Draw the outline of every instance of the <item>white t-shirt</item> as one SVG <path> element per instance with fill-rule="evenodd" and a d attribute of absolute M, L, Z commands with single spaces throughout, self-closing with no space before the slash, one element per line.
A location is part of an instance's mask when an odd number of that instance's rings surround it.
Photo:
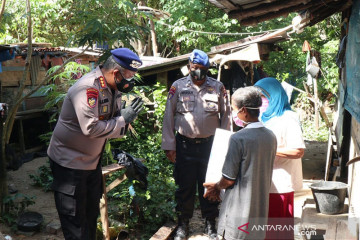
<path fill-rule="evenodd" d="M 274 163 L 273 173 L 272 178 L 272 184 L 270 189 L 270 193 L 286 193 L 291 192 L 302 189 L 302 181 L 303 177 L 302 172 L 302 165 L 301 158 L 297 159 L 291 159 L 283 158 L 276 156 Z M 301 127 L 298 115 L 292 111 L 285 111 L 283 115 L 279 117 L 274 117 L 267 121 L 264 125 L 269 129 L 276 135 L 278 149 L 279 148 L 283 147 L 288 148 L 292 148 L 296 149 L 301 148 L 305 148 L 305 144 L 303 139 Z"/>

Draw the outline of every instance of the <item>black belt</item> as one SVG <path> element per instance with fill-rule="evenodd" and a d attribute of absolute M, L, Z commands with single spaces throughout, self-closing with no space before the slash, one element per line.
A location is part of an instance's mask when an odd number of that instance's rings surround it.
<path fill-rule="evenodd" d="M 186 142 L 194 144 L 199 144 L 208 142 L 212 140 L 214 136 L 212 135 L 208 137 L 204 138 L 189 138 L 185 136 L 178 133 L 177 136 L 179 136 L 180 139 Z"/>

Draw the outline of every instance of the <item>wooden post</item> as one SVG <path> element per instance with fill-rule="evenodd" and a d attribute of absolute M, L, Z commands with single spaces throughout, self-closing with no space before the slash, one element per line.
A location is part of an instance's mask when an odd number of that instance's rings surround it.
<path fill-rule="evenodd" d="M 318 102 L 320 105 L 319 110 L 320 108 L 320 113 L 323 118 L 325 122 L 327 127 L 333 131 L 332 124 L 329 120 L 325 112 L 325 110 L 321 101 L 319 99 Z M 315 105 L 315 100 L 313 96 L 310 94 L 309 89 L 305 82 L 303 82 L 304 87 L 306 91 L 307 92 L 305 92 L 300 89 L 294 87 L 294 89 L 299 91 L 302 92 L 306 93 L 308 95 L 308 99 L 312 101 Z"/>
<path fill-rule="evenodd" d="M 318 130 L 319 128 L 319 100 L 318 93 L 317 78 L 314 78 L 314 101 L 315 99 L 314 103 L 315 113 L 314 117 L 315 125 L 315 129 Z"/>
<path fill-rule="evenodd" d="M 107 206 L 108 208 L 107 202 L 107 198 L 106 193 L 107 195 L 106 188 L 106 177 L 103 173 L 102 177 L 103 181 L 103 193 L 102 197 L 100 201 L 100 210 L 101 218 L 103 233 L 103 239 L 106 240 L 110 240 L 109 229 L 109 224 Z"/>
<path fill-rule="evenodd" d="M 19 119 L 18 122 L 19 130 L 18 128 L 19 134 L 19 139 L 20 151 L 23 155 L 25 152 L 25 148 L 24 133 L 22 119 Z"/>

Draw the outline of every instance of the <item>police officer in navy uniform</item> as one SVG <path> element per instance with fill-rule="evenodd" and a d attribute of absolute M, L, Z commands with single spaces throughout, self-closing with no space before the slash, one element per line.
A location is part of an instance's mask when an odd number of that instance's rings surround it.
<path fill-rule="evenodd" d="M 189 220 L 193 214 L 195 197 L 197 188 L 203 218 L 205 218 L 205 231 L 211 239 L 216 239 L 215 219 L 218 215 L 218 203 L 203 198 L 204 190 L 203 184 L 205 179 L 209 157 L 216 128 L 230 129 L 230 106 L 226 91 L 222 83 L 206 75 L 210 65 L 208 56 L 205 52 L 195 49 L 191 54 L 189 58 L 189 75 L 174 82 L 169 91 L 163 123 L 162 142 L 162 149 L 164 149 L 167 157 L 171 162 L 175 163 L 174 173 L 175 181 L 178 186 L 175 195 L 177 204 L 176 208 L 178 215 L 178 226 L 174 240 L 181 240 L 187 238 L 189 229 Z"/>
<path fill-rule="evenodd" d="M 101 158 L 106 139 L 111 138 L 120 138 L 124 136 L 128 126 L 137 116 L 142 109 L 142 98 L 136 98 L 126 107 L 121 101 L 121 95 L 130 91 L 134 85 L 133 77 L 142 63 L 138 56 L 128 48 L 120 48 L 111 51 L 111 55 L 102 66 L 98 67 L 78 80 L 68 91 L 63 103 L 60 115 L 52 136 L 47 153 L 49 157 L 54 180 L 52 185 L 56 206 L 61 223 L 63 233 L 66 240 L 96 240 L 96 232 L 97 220 L 99 213 L 99 204 L 102 193 L 102 183 Z"/>

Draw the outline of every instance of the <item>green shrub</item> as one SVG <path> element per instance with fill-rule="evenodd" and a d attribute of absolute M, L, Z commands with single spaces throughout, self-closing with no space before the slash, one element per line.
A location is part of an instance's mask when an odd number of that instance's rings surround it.
<path fill-rule="evenodd" d="M 53 181 L 53 176 L 51 170 L 49 166 L 49 163 L 46 163 L 48 164 L 39 167 L 36 173 L 37 174 L 31 174 L 29 175 L 30 179 L 32 179 L 34 187 L 35 186 L 40 187 L 46 192 L 51 191 L 51 185 Z"/>

